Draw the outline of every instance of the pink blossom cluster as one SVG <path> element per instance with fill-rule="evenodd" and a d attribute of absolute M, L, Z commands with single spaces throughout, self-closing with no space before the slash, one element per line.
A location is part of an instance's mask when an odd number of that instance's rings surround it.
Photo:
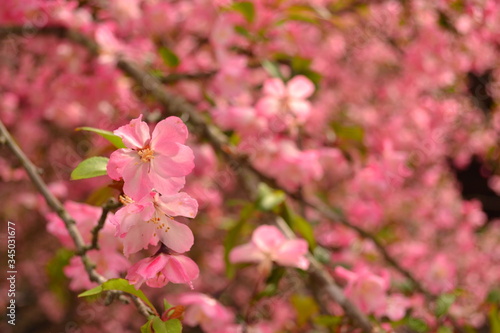
<path fill-rule="evenodd" d="M 138 287 L 144 282 L 151 287 L 162 287 L 169 282 L 180 283 L 188 283 L 192 286 L 191 281 L 197 278 L 199 274 L 198 266 L 190 259 L 182 254 L 190 250 L 194 242 L 193 234 L 189 227 L 183 223 L 176 221 L 174 217 L 195 217 L 198 209 L 197 201 L 184 192 L 178 192 L 185 184 L 185 176 L 191 172 L 194 167 L 194 158 L 192 150 L 184 144 L 188 136 L 188 129 L 179 117 L 169 117 L 157 123 L 151 134 L 148 126 L 140 116 L 113 132 L 120 137 L 127 148 L 119 149 L 112 153 L 107 168 L 108 176 L 117 181 L 123 181 L 123 193 L 120 198 L 123 205 L 110 220 L 116 226 L 116 236 L 122 240 L 124 255 L 128 256 L 150 246 L 161 244 L 160 249 L 153 257 L 142 259 L 129 269 L 127 278 Z"/>
<path fill-rule="evenodd" d="M 24 34 L 3 36 L 0 51 L 0 118 L 50 183 L 59 185 L 50 188 L 62 199 L 88 244 L 101 210 L 74 202 L 93 199 L 104 179 L 68 182 L 70 172 L 82 159 L 110 151 L 104 140 L 73 131 L 78 125 L 112 130 L 145 110 L 144 119 L 159 119 L 159 105 L 116 68 L 118 56 L 131 60 L 165 81 L 166 89 L 195 105 L 204 119 L 223 130 L 237 152 L 246 155 L 248 163 L 284 189 L 312 201 L 319 199 L 341 212 L 350 223 L 375 235 L 394 259 L 434 295 L 453 294 L 457 298 L 448 310 L 460 326 L 488 328 L 491 298 L 500 283 L 500 223 L 486 216 L 487 204 L 463 195 L 455 173 L 475 160 L 481 161 L 481 176 L 497 197 L 500 191 L 498 170 L 500 129 L 499 88 L 500 5 L 494 0 L 435 1 L 431 0 L 359 2 L 250 0 L 253 11 L 245 11 L 241 1 L 219 0 L 162 1 L 156 0 L 67 1 L 5 0 L 0 3 L 0 27 L 24 26 Z M 317 313 L 299 322 L 303 315 L 289 299 L 301 290 L 288 275 L 278 284 L 278 294 L 257 302 L 252 287 L 262 271 L 272 273 L 275 264 L 306 269 L 303 243 L 289 249 L 290 243 L 268 225 L 257 228 L 248 243 L 225 249 L 231 229 L 242 217 L 238 201 L 247 196 L 241 183 L 242 165 L 222 165 L 209 142 L 190 142 L 191 149 L 186 147 L 187 130 L 177 117 L 163 120 L 152 131 L 140 117 L 116 131 L 128 148 L 113 152 L 108 168 L 110 178 L 123 183 L 123 208 L 108 217 L 99 239 L 100 249 L 88 252 L 100 273 L 109 278 L 122 276 L 129 265 L 120 252 L 135 259 L 144 248 L 158 252 L 134 264 L 126 277 L 137 286 L 191 282 L 198 274 L 198 264 L 203 272 L 195 287 L 223 302 L 201 294 L 178 299 L 186 307 L 185 322 L 211 332 L 244 328 L 234 318 L 247 318 L 246 331 L 306 331 L 321 322 Z M 448 318 L 436 318 L 418 290 L 405 288 L 408 280 L 388 265 L 372 241 L 312 209 L 296 207 L 311 226 L 323 260 L 350 300 L 373 320 L 385 324 L 420 319 L 433 331 L 452 329 Z M 2 213 L 26 226 L 18 232 L 23 244 L 37 243 L 31 237 L 46 229 L 34 211 L 48 212 L 15 159 L 2 151 L 0 162 Z M 51 319 L 57 307 L 73 314 L 79 310 L 58 300 L 33 276 L 42 276 L 56 244 L 49 244 L 44 251 L 30 251 L 32 258 L 25 258 L 31 294 L 40 296 L 40 303 Z M 100 47 L 97 57 L 76 42 L 37 29 L 68 27 L 95 41 Z M 89 288 L 79 258 L 73 258 L 65 269 L 73 288 Z M 61 221 L 51 213 L 47 229 L 67 247 L 72 248 Z M 196 264 L 184 254 L 193 246 L 192 228 L 203 251 L 196 253 Z M 274 299 L 289 317 L 278 311 L 268 316 L 261 303 Z M 247 222 L 260 225 L 273 223 L 261 212 L 253 212 Z M 233 263 L 254 263 L 230 277 L 225 270 Z M 196 200 L 200 205 L 199 223 L 188 226 L 182 222 L 197 215 Z M 485 86 L 469 88 L 469 77 L 476 76 Z M 337 316 L 346 315 L 336 304 L 329 304 L 328 309 Z M 243 228 L 235 243 L 239 245 L 251 230 Z M 353 330 L 344 318 L 338 330 Z M 170 63 L 158 50 L 171 51 Z M 489 95 L 495 103 L 484 110 Z M 127 331 L 121 328 L 99 330 L 104 331 Z M 257 315 L 247 308 L 254 303 Z"/>

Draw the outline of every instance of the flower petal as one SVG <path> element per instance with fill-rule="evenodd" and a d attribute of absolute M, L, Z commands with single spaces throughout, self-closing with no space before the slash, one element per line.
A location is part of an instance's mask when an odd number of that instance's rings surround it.
<path fill-rule="evenodd" d="M 253 262 L 257 263 L 265 260 L 266 256 L 263 252 L 258 249 L 253 243 L 248 243 L 236 247 L 232 249 L 229 255 L 229 259 L 231 263 L 238 263 Z"/>
<path fill-rule="evenodd" d="M 309 266 L 309 262 L 304 256 L 308 250 L 308 245 L 306 241 L 302 239 L 293 239 L 285 242 L 279 249 L 273 258 L 277 263 L 284 266 L 288 266 L 300 268 L 306 270 Z"/>
<path fill-rule="evenodd" d="M 114 131 L 114 134 L 121 137 L 126 147 L 131 148 L 142 148 L 147 145 L 150 139 L 150 133 L 148 125 L 142 121 L 142 114 L 138 118 L 131 120 L 129 124 L 123 126 Z"/>
<path fill-rule="evenodd" d="M 183 253 L 190 250 L 194 242 L 194 237 L 192 232 L 189 227 L 181 223 L 171 219 L 165 216 L 163 216 L 160 223 L 165 225 L 163 228 L 155 230 L 158 236 L 162 243 L 172 250 L 178 253 Z"/>
<path fill-rule="evenodd" d="M 305 99 L 309 97 L 313 94 L 315 88 L 313 83 L 306 77 L 302 75 L 298 75 L 291 79 L 287 84 L 286 88 L 288 96 L 294 98 L 301 99 Z"/>
<path fill-rule="evenodd" d="M 110 178 L 117 180 L 121 180 L 123 173 L 123 168 L 130 163 L 135 163 L 139 161 L 138 156 L 136 152 L 130 149 L 118 149 L 111 154 L 109 161 L 107 165 L 107 172 Z"/>
<path fill-rule="evenodd" d="M 286 241 L 285 237 L 277 227 L 269 225 L 262 225 L 257 228 L 253 233 L 252 238 L 252 243 L 256 245 L 260 250 L 266 253 L 272 253 L 278 250 L 281 245 Z"/>
<path fill-rule="evenodd" d="M 199 277 L 199 269 L 196 263 L 188 257 L 181 255 L 176 255 L 174 256 L 169 256 L 169 260 L 162 271 L 168 280 L 174 283 L 186 283 L 191 284 L 191 281 Z"/>
<path fill-rule="evenodd" d="M 151 144 L 151 148 L 155 150 L 160 149 L 163 144 L 173 142 L 184 144 L 188 136 L 188 130 L 186 126 L 180 118 L 173 116 L 171 116 L 157 123 L 157 124 L 153 131 L 152 135 Z"/>
<path fill-rule="evenodd" d="M 192 218 L 196 216 L 198 209 L 198 204 L 196 200 L 183 191 L 174 195 L 163 195 L 158 198 L 157 204 L 160 209 L 167 214 L 171 216 L 182 216 Z"/>
<path fill-rule="evenodd" d="M 157 152 L 154 158 L 151 162 L 151 172 L 156 173 L 163 178 L 174 177 L 179 177 L 184 176 L 188 174 L 193 170 L 194 166 L 194 155 L 192 149 L 184 145 L 179 144 L 175 144 L 175 152 L 171 151 L 172 154 L 168 155 Z"/>
<path fill-rule="evenodd" d="M 130 163 L 124 168 L 122 173 L 124 182 L 123 190 L 127 195 L 136 200 L 138 200 L 142 198 L 146 195 L 150 193 L 153 188 L 153 183 L 150 177 L 149 169 L 151 164 L 138 161 L 138 163 Z"/>
<path fill-rule="evenodd" d="M 263 90 L 264 94 L 272 96 L 279 98 L 281 98 L 285 96 L 285 86 L 282 80 L 278 78 L 270 78 L 270 79 L 265 80 Z"/>
<path fill-rule="evenodd" d="M 154 189 L 158 192 L 164 195 L 171 195 L 176 193 L 184 187 L 185 181 L 185 177 L 175 177 L 163 178 L 156 174 L 151 174 L 150 177 L 154 185 Z"/>
<path fill-rule="evenodd" d="M 154 244 L 158 239 L 158 237 L 154 235 L 156 229 L 154 224 L 144 222 L 131 228 L 127 233 L 122 236 L 124 248 L 124 255 L 128 257 L 131 254 L 147 248 L 150 244 Z"/>

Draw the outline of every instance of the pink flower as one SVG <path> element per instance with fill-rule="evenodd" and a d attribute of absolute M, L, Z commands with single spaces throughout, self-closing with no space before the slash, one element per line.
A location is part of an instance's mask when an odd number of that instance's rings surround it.
<path fill-rule="evenodd" d="M 309 79 L 302 75 L 297 75 L 285 85 L 281 79 L 275 78 L 271 78 L 265 81 L 263 89 L 265 96 L 259 100 L 256 107 L 259 114 L 263 115 L 269 118 L 289 114 L 293 115 L 299 123 L 303 123 L 308 117 L 311 110 L 311 104 L 307 99 L 314 93 L 314 85 Z"/>
<path fill-rule="evenodd" d="M 200 325 L 205 332 L 221 332 L 223 328 L 233 323 L 234 317 L 232 312 L 214 299 L 206 295 L 199 293 L 191 293 L 193 292 L 181 294 L 177 299 L 177 304 L 187 306 L 184 316 L 184 323 L 189 326 L 193 326 Z"/>
<path fill-rule="evenodd" d="M 91 238 L 91 230 L 96 226 L 101 215 L 101 208 L 71 201 L 66 201 L 63 206 L 74 220 L 83 237 L 84 241 L 90 242 Z M 65 226 L 64 223 L 56 213 L 49 213 L 45 215 L 48 222 L 47 227 L 48 231 L 59 239 L 59 240 L 65 247 L 74 248 L 74 243 Z M 113 243 L 114 238 L 112 228 L 109 223 L 105 223 L 104 230 L 101 231 L 101 243 L 105 240 L 106 242 Z M 112 219 L 112 214 L 110 213 L 107 218 L 107 222 Z M 103 234 L 107 235 L 103 238 Z"/>
<path fill-rule="evenodd" d="M 91 261 L 96 264 L 96 271 L 107 279 L 118 278 L 130 266 L 130 262 L 120 253 L 113 248 L 106 248 L 99 250 L 90 250 L 87 254 Z M 91 282 L 80 257 L 75 256 L 70 259 L 70 264 L 64 267 L 64 273 L 70 280 L 70 289 L 77 291 L 78 290 L 90 289 L 96 286 L 96 282 Z"/>
<path fill-rule="evenodd" d="M 389 277 L 386 273 L 382 276 L 375 275 L 366 269 L 362 269 L 358 272 L 353 272 L 339 266 L 335 268 L 335 274 L 348 282 L 345 288 L 345 295 L 365 313 L 372 313 L 378 316 L 384 315 L 387 307 L 387 291 L 389 287 Z"/>
<path fill-rule="evenodd" d="M 257 228 L 253 233 L 251 242 L 235 247 L 230 253 L 230 260 L 232 263 L 253 262 L 261 264 L 261 269 L 265 272 L 270 272 L 272 260 L 280 265 L 300 268 L 306 270 L 309 266 L 309 261 L 304 257 L 308 250 L 308 245 L 306 241 L 301 239 L 286 239 L 279 229 L 274 226 L 264 225 Z"/>
<path fill-rule="evenodd" d="M 112 152 L 107 168 L 108 175 L 113 179 L 118 180 L 123 177 L 124 183 L 124 193 L 135 199 L 140 199 L 154 189 L 163 194 L 172 194 L 178 192 L 184 185 L 185 181 L 184 176 L 190 173 L 194 166 L 194 157 L 191 149 L 184 145 L 188 135 L 188 130 L 179 117 L 169 117 L 159 122 L 151 134 L 148 125 L 142 121 L 142 115 L 113 132 L 122 138 L 126 148 Z"/>
<path fill-rule="evenodd" d="M 188 251 L 193 244 L 194 238 L 192 233 L 188 226 L 174 220 L 172 216 L 181 216 L 193 218 L 197 213 L 198 206 L 196 201 L 187 194 L 183 192 L 168 196 L 151 191 L 150 194 L 144 197 L 139 201 L 135 202 L 128 198 L 121 197 L 126 206 L 117 211 L 111 222 L 116 225 L 116 235 L 123 239 L 124 247 L 124 254 L 127 256 L 149 246 L 149 244 L 155 245 L 160 241 L 170 249 L 178 253 L 182 253 Z"/>
<path fill-rule="evenodd" d="M 199 269 L 196 263 L 188 257 L 181 255 L 170 255 L 161 253 L 155 256 L 146 258 L 141 260 L 132 266 L 128 271 L 126 278 L 138 289 L 145 281 L 148 286 L 156 288 L 160 288 L 164 286 L 169 282 L 178 283 L 185 283 L 190 285 L 191 289 L 193 289 L 192 283 L 191 281 L 199 277 Z"/>

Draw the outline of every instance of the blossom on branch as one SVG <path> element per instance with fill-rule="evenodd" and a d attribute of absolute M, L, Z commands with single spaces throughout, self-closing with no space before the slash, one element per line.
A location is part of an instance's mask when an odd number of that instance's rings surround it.
<path fill-rule="evenodd" d="M 169 282 L 176 283 L 185 283 L 190 285 L 191 289 L 193 289 L 192 283 L 191 281 L 199 277 L 199 269 L 196 263 L 189 258 L 183 255 L 172 255 L 161 253 L 160 254 L 140 260 L 129 269 L 126 278 L 139 289 L 141 285 L 145 282 L 149 287 L 160 288 L 164 286 Z"/>
<path fill-rule="evenodd" d="M 121 201 L 126 205 L 118 210 L 111 221 L 116 227 L 116 235 L 123 240 L 124 248 L 124 254 L 127 256 L 151 245 L 156 245 L 160 241 L 171 250 L 177 253 L 183 253 L 189 250 L 193 244 L 194 240 L 193 234 L 189 227 L 182 223 L 178 222 L 173 219 L 174 216 L 182 216 L 192 218 L 196 216 L 198 208 L 197 201 L 184 192 L 171 195 L 162 195 L 156 191 L 152 191 L 140 200 L 135 202 L 130 197 L 122 196 Z"/>
<path fill-rule="evenodd" d="M 299 269 L 307 270 L 309 266 L 309 262 L 305 256 L 308 250 L 308 245 L 306 241 L 302 239 L 287 239 L 277 227 L 268 225 L 264 225 L 257 228 L 253 233 L 251 242 L 235 247 L 230 253 L 230 261 L 233 263 L 239 263 L 250 262 L 259 263 L 259 269 L 265 274 L 269 273 L 273 261 L 280 265 L 301 268 Z"/>
<path fill-rule="evenodd" d="M 176 117 L 169 117 L 159 122 L 151 134 L 148 125 L 142 119 L 142 115 L 114 131 L 114 133 L 122 138 L 123 142 L 127 148 L 119 149 L 111 154 L 107 169 L 108 175 L 115 180 L 124 179 L 124 193 L 137 200 L 148 194 L 153 188 L 159 192 L 166 195 L 178 192 L 185 184 L 184 176 L 190 173 L 194 167 L 194 156 L 192 150 L 184 144 L 188 136 L 188 130 L 180 118 Z"/>

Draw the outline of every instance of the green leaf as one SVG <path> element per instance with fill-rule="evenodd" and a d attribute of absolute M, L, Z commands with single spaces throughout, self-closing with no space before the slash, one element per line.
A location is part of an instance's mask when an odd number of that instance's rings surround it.
<path fill-rule="evenodd" d="M 153 333 L 152 330 L 152 324 L 153 318 L 152 318 L 146 322 L 140 329 L 141 329 L 141 333 Z"/>
<path fill-rule="evenodd" d="M 173 319 L 169 320 L 164 323 L 166 328 L 166 332 L 169 333 L 178 333 L 182 332 L 182 325 L 179 319 Z"/>
<path fill-rule="evenodd" d="M 440 295 L 436 302 L 436 304 L 435 313 L 437 317 L 440 317 L 446 314 L 453 303 L 457 297 L 453 294 L 443 294 L 441 295 Z"/>
<path fill-rule="evenodd" d="M 229 260 L 229 254 L 231 250 L 235 247 L 237 243 L 241 238 L 244 227 L 247 221 L 252 215 L 255 211 L 255 207 L 253 203 L 250 203 L 243 207 L 241 211 L 239 220 L 229 229 L 223 242 L 224 246 L 224 258 L 226 266 L 226 275 L 229 277 L 233 277 L 235 273 L 235 267 Z"/>
<path fill-rule="evenodd" d="M 84 179 L 102 176 L 107 174 L 106 167 L 109 159 L 105 157 L 95 156 L 97 157 L 91 157 L 79 163 L 79 165 L 72 171 L 71 175 L 71 179 L 74 180 Z"/>
<path fill-rule="evenodd" d="M 176 54 L 171 50 L 168 48 L 164 47 L 160 47 L 159 52 L 159 53 L 163 60 L 166 65 L 170 67 L 176 67 L 180 64 L 180 60 Z"/>
<path fill-rule="evenodd" d="M 264 183 L 260 183 L 258 187 L 257 207 L 261 210 L 266 211 L 271 211 L 280 204 L 284 202 L 286 196 L 284 192 L 280 190 L 274 190 Z"/>
<path fill-rule="evenodd" d="M 441 326 L 440 328 L 439 326 L 437 333 L 453 333 L 453 329 L 447 326 Z"/>
<path fill-rule="evenodd" d="M 489 331 L 492 333 L 500 333 L 500 314 L 496 305 L 495 305 L 493 306 L 492 306 L 490 311 L 489 314 L 489 318 L 491 330 Z"/>
<path fill-rule="evenodd" d="M 78 297 L 85 297 L 94 296 L 99 294 L 103 292 L 104 291 L 102 285 L 100 285 L 96 287 L 86 291 L 79 294 Z"/>
<path fill-rule="evenodd" d="M 67 278 L 63 271 L 64 267 L 68 265 L 70 260 L 75 253 L 69 249 L 61 248 L 56 253 L 52 259 L 47 263 L 46 267 L 47 275 L 49 279 L 49 288 L 59 299 L 64 304 L 69 296 L 67 285 Z"/>
<path fill-rule="evenodd" d="M 317 324 L 323 326 L 331 328 L 331 329 L 336 327 L 341 323 L 342 319 L 343 318 L 339 316 L 325 315 L 319 315 L 315 317 L 314 317 L 313 321 Z"/>
<path fill-rule="evenodd" d="M 117 148 L 126 148 L 126 147 L 123 142 L 121 137 L 118 136 L 109 131 L 104 130 L 90 127 L 80 127 L 75 129 L 78 131 L 88 131 L 93 132 L 101 136 L 107 140 Z"/>
<path fill-rule="evenodd" d="M 303 295 L 295 294 L 291 296 L 291 302 L 295 309 L 297 314 L 297 322 L 300 327 L 307 323 L 312 316 L 319 312 L 318 306 L 312 297 Z"/>
<path fill-rule="evenodd" d="M 253 3 L 251 2 L 243 1 L 245 2 L 237 2 L 232 5 L 231 8 L 232 9 L 241 13 L 249 23 L 252 23 L 255 19 L 255 8 Z"/>
<path fill-rule="evenodd" d="M 127 281 L 129 280 L 117 278 L 119 279 L 111 279 L 105 282 L 101 285 L 90 290 L 84 292 L 78 295 L 78 297 L 86 297 L 96 295 L 102 293 L 103 291 L 114 290 L 119 290 L 134 295 L 138 297 L 147 304 L 150 308 L 156 312 L 155 308 L 149 300 L 141 290 L 138 290 Z"/>
<path fill-rule="evenodd" d="M 163 322 L 160 318 L 155 316 L 152 320 L 152 325 L 155 333 L 181 333 L 182 331 L 182 327 L 181 323 L 178 319 L 174 319 Z"/>
<path fill-rule="evenodd" d="M 278 287 L 282 277 L 283 277 L 286 271 L 287 270 L 283 267 L 277 267 L 275 266 L 271 272 L 270 276 L 266 279 L 266 283 L 265 287 L 256 297 L 257 301 L 265 297 L 268 297 L 273 296 L 278 293 L 279 289 Z"/>
<path fill-rule="evenodd" d="M 292 208 L 285 202 L 281 214 L 282 217 L 292 229 L 292 230 L 300 235 L 309 243 L 309 247 L 313 250 L 316 246 L 316 241 L 314 237 L 314 232 L 312 227 L 307 220 L 306 220 L 301 216 L 293 212 Z"/>
<path fill-rule="evenodd" d="M 284 78 L 277 64 L 268 60 L 263 60 L 262 63 L 261 62 L 263 68 L 267 71 L 270 76 L 279 78 L 283 79 Z"/>
<path fill-rule="evenodd" d="M 422 320 L 418 318 L 409 317 L 407 320 L 407 324 L 410 329 L 415 331 L 418 333 L 423 333 L 428 332 L 429 329 L 426 323 Z"/>
<path fill-rule="evenodd" d="M 487 302 L 495 304 L 500 304 L 500 290 L 499 288 L 495 288 L 490 291 L 487 297 Z"/>

